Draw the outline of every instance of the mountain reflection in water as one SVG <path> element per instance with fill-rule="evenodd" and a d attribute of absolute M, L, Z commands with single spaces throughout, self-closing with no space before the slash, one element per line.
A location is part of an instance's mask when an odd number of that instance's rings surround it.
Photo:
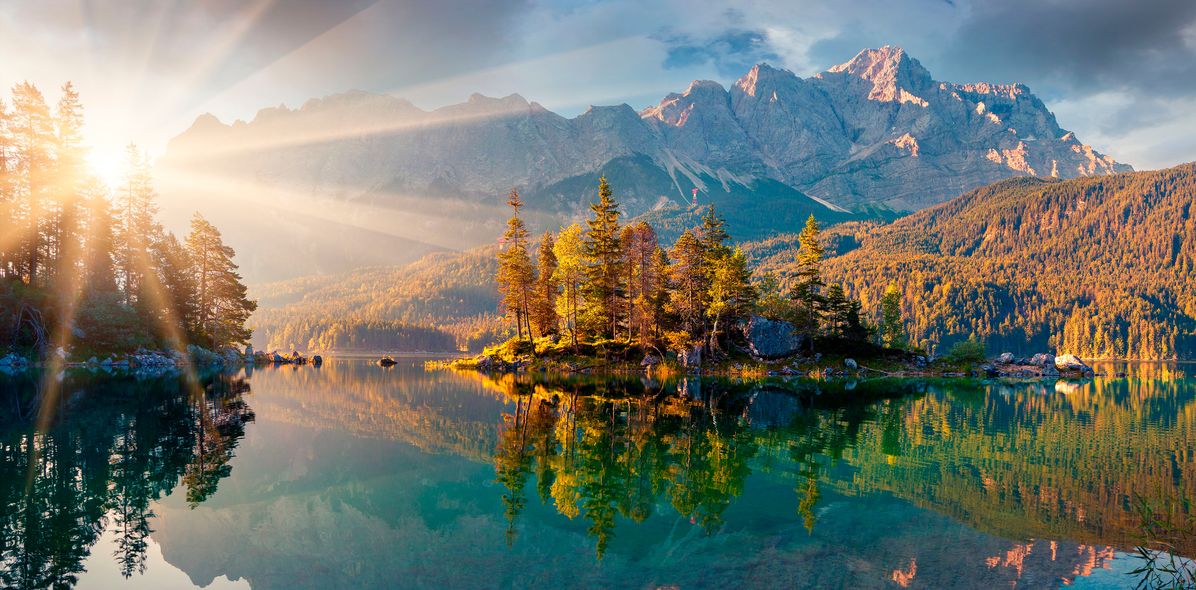
<path fill-rule="evenodd" d="M 1 582 L 15 588 L 121 587 L 120 579 L 100 579 L 94 559 L 115 560 L 131 581 L 154 577 L 156 567 L 180 569 L 198 587 L 224 576 L 259 588 L 398 587 L 978 587 L 996 585 L 1036 588 L 1130 586 L 1141 525 L 1134 498 L 1187 515 L 1196 484 L 1196 382 L 1164 374 L 1078 383 L 906 380 L 751 382 L 520 375 L 499 377 L 426 371 L 413 359 L 387 370 L 362 362 L 333 360 L 320 369 L 287 367 L 209 378 L 208 393 L 198 398 L 170 380 L 67 379 L 57 421 L 39 431 L 28 418 L 35 382 L 0 381 L 0 499 L 3 503 Z M 100 535 L 112 535 L 114 555 L 88 555 Z M 160 546 L 162 560 L 143 574 L 147 544 Z M 1189 538 L 1175 548 L 1182 555 L 1196 555 Z"/>

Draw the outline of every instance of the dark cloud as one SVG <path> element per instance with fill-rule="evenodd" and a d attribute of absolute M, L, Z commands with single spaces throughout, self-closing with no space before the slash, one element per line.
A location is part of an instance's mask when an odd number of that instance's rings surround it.
<path fill-rule="evenodd" d="M 735 76 L 742 75 L 755 64 L 765 61 L 778 61 L 779 57 L 771 48 L 763 31 L 743 29 L 728 29 L 710 38 L 696 39 L 689 35 L 662 35 L 657 37 L 667 45 L 667 54 L 662 66 L 667 69 L 676 69 L 708 64 L 713 65 L 721 76 Z"/>
<path fill-rule="evenodd" d="M 1025 81 L 1052 94 L 1131 88 L 1155 94 L 1182 95 L 1196 91 L 1196 0 L 1003 0 L 975 4 L 940 57 L 948 74 L 975 78 L 979 73 L 990 79 Z"/>

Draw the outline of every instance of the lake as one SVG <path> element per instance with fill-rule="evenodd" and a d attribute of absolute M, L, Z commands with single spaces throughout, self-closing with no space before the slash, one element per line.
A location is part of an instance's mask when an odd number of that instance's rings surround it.
<path fill-rule="evenodd" d="M 387 370 L 363 360 L 331 359 L 322 367 L 269 367 L 194 380 L 93 375 L 0 377 L 0 582 L 5 587 L 152 588 L 708 588 L 747 587 L 824 588 L 1132 588 L 1144 521 L 1137 503 L 1188 515 L 1196 489 L 1196 380 L 1176 376 L 1175 365 L 1134 366 L 1131 377 L 1088 381 L 855 380 L 748 383 L 713 380 L 654 381 L 638 378 L 495 377 L 424 370 L 423 359 L 404 358 Z M 1196 556 L 1192 535 L 1176 536 L 1174 553 Z"/>

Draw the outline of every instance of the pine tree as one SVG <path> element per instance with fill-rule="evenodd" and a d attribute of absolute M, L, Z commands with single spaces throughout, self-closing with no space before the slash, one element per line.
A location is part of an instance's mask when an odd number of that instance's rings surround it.
<path fill-rule="evenodd" d="M 53 158 L 51 150 L 54 134 L 52 118 L 42 93 L 30 83 L 24 81 L 13 88 L 13 110 L 8 122 L 16 167 L 15 174 L 15 194 L 18 205 L 17 222 L 15 226 L 19 272 L 28 284 L 38 284 L 47 247 L 45 233 L 48 228 L 46 220 L 53 187 Z"/>
<path fill-rule="evenodd" d="M 93 185 L 86 191 L 87 215 L 83 287 L 86 292 L 116 293 L 117 289 L 113 256 L 115 249 L 114 222 L 110 204 L 101 188 Z"/>
<path fill-rule="evenodd" d="M 233 261 L 235 254 L 233 249 L 224 244 L 219 230 L 196 212 L 191 223 L 191 232 L 186 239 L 186 246 L 192 266 L 195 295 L 195 317 L 192 331 L 203 342 L 215 347 L 241 344 L 248 341 L 252 333 L 246 326 L 246 322 L 257 306 L 255 302 L 247 298 L 247 291 L 236 271 L 238 267 Z"/>
<path fill-rule="evenodd" d="M 117 205 L 119 220 L 117 259 L 117 269 L 127 303 L 143 305 L 143 284 L 146 273 L 152 272 L 152 263 L 148 254 L 154 242 L 160 237 L 161 229 L 154 218 L 157 212 L 156 193 L 153 187 L 149 162 L 140 150 L 131 143 L 126 149 L 126 176 L 124 184 L 117 192 Z"/>
<path fill-rule="evenodd" d="M 526 327 L 527 337 L 531 337 L 530 309 L 535 273 L 528 251 L 528 229 L 518 213 L 523 204 L 517 191 L 513 188 L 508 196 L 507 204 L 512 207 L 513 213 L 507 224 L 507 229 L 501 241 L 502 247 L 498 253 L 499 267 L 497 274 L 497 279 L 504 306 L 508 314 L 515 321 L 518 338 L 523 339 Z"/>
<path fill-rule="evenodd" d="M 587 331 L 596 337 L 612 337 L 617 333 L 621 318 L 621 310 L 624 293 L 618 205 L 614 199 L 612 190 L 603 176 L 599 183 L 599 201 L 590 205 L 593 216 L 588 221 L 584 244 L 587 261 L 587 287 L 584 292 L 585 300 L 585 326 Z"/>
<path fill-rule="evenodd" d="M 883 345 L 890 348 L 901 349 L 906 347 L 907 338 L 901 312 L 901 293 L 895 283 L 890 283 L 886 288 L 880 303 L 881 311 L 880 337 Z"/>
<path fill-rule="evenodd" d="M 804 329 L 811 332 L 817 329 L 824 300 L 820 292 L 823 285 L 820 266 L 825 251 L 819 241 L 820 228 L 814 216 L 810 215 L 799 237 L 800 246 L 797 253 L 795 283 L 792 295 L 797 305 L 798 316 L 795 322 Z"/>
<path fill-rule="evenodd" d="M 0 98 L 0 226 L 3 230 L 3 237 L 0 237 L 0 278 L 8 278 L 17 276 L 13 241 L 18 230 L 17 225 L 18 219 L 17 214 L 12 151 L 13 149 L 9 126 L 11 116 L 6 102 Z"/>
<path fill-rule="evenodd" d="M 675 329 L 666 334 L 670 344 L 675 349 L 682 350 L 703 342 L 705 338 L 704 322 L 710 290 L 707 278 L 705 253 L 701 243 L 692 230 L 685 230 L 675 243 L 670 254 L 668 311 L 674 320 Z"/>
<path fill-rule="evenodd" d="M 554 277 L 562 287 L 556 303 L 556 310 L 563 319 L 573 345 L 577 346 L 578 322 L 581 308 L 586 268 L 584 246 L 581 227 L 575 223 L 561 230 L 553 248 L 554 256 L 557 262 L 557 267 Z"/>
<path fill-rule="evenodd" d="M 663 269 L 657 262 L 659 248 L 656 233 L 648 222 L 640 221 L 623 228 L 621 240 L 624 248 L 624 258 L 626 281 L 625 305 L 627 321 L 627 338 L 629 342 L 634 338 L 639 338 L 641 343 L 646 343 L 652 339 L 657 321 L 657 307 L 655 303 L 662 287 Z"/>
<path fill-rule="evenodd" d="M 554 251 L 555 243 L 551 232 L 546 232 L 539 245 L 537 258 L 538 262 L 538 269 L 531 313 L 532 324 L 541 336 L 558 333 L 559 319 L 556 309 L 556 301 L 560 291 L 560 283 L 557 277 L 558 262 Z"/>
<path fill-rule="evenodd" d="M 57 262 L 52 266 L 57 285 L 55 289 L 68 306 L 73 304 L 81 287 L 80 272 L 83 260 L 83 243 L 82 226 L 85 215 L 82 194 L 87 178 L 85 163 L 85 149 L 82 144 L 83 109 L 73 85 L 68 82 L 62 89 L 63 94 L 58 103 L 54 121 L 56 133 L 54 139 L 55 163 L 52 213 L 49 217 L 51 226 L 47 238 L 50 244 L 51 255 Z"/>
<path fill-rule="evenodd" d="M 721 335 L 723 326 L 747 315 L 755 304 L 755 291 L 751 283 L 751 272 L 748 268 L 746 258 L 741 249 L 737 248 L 732 252 L 724 255 L 714 261 L 709 286 L 708 305 L 706 309 L 707 317 L 712 321 L 707 341 L 707 347 L 711 352 L 719 350 L 718 341 Z"/>

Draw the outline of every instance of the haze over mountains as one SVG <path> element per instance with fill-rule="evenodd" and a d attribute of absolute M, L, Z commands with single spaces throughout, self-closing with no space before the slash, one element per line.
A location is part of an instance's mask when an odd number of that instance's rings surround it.
<path fill-rule="evenodd" d="M 864 50 L 850 61 L 806 79 L 761 63 L 728 88 L 711 81 L 695 81 L 688 89 L 638 113 L 628 105 L 593 107 L 572 120 L 518 96 L 491 98 L 473 94 L 467 102 L 427 112 L 398 97 L 354 92 L 313 100 L 294 110 L 283 107 L 264 109 L 251 121 L 224 125 L 208 114 L 171 142 L 160 166 L 167 214 L 183 215 L 197 206 L 224 229 L 251 282 L 405 262 L 431 250 L 463 248 L 493 241 L 506 214 L 501 202 L 513 186 L 524 194 L 534 229 L 549 228 L 581 214 L 594 195 L 597 176 L 606 174 L 628 216 L 683 214 L 696 187 L 699 201 L 744 214 L 727 218 L 738 237 L 753 238 L 791 229 L 810 212 L 830 221 L 870 215 L 879 210 L 915 210 L 947 200 L 973 188 L 1012 176 L 1072 177 L 1107 174 L 1131 169 L 1096 151 L 1059 126 L 1047 107 L 1023 85 L 940 83 L 899 47 Z"/>

